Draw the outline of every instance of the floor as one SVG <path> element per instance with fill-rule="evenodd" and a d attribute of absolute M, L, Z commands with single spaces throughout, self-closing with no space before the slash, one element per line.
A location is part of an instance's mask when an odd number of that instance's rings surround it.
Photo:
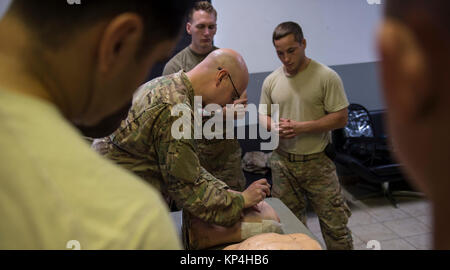
<path fill-rule="evenodd" d="M 398 208 L 396 208 L 385 198 L 381 196 L 375 198 L 360 200 L 355 199 L 354 193 L 350 193 L 344 186 L 344 195 L 352 211 L 352 215 L 349 220 L 348 226 L 352 232 L 355 250 L 367 250 L 371 249 L 392 250 L 429 250 L 432 246 L 431 242 L 432 238 L 431 215 L 430 203 L 426 199 L 409 197 L 396 197 L 398 204 Z M 319 222 L 317 217 L 312 210 L 309 210 L 307 224 L 309 229 L 320 241 L 324 242 L 321 234 Z"/>

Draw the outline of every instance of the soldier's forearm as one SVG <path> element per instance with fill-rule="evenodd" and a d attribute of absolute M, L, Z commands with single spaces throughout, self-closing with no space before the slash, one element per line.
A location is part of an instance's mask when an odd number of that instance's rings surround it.
<path fill-rule="evenodd" d="M 175 199 L 178 204 L 195 216 L 206 222 L 227 227 L 231 226 L 240 220 L 244 206 L 244 200 L 242 195 L 229 192 L 225 189 L 216 187 L 215 184 L 205 179 L 208 176 L 202 176 L 196 181 L 192 185 L 186 184 L 184 186 L 179 183 L 176 187 L 169 187 L 171 197 Z"/>
<path fill-rule="evenodd" d="M 272 118 L 269 116 L 261 114 L 259 114 L 259 124 L 264 128 L 269 131 L 273 130 L 272 129 Z"/>
<path fill-rule="evenodd" d="M 195 146 L 193 140 L 188 140 L 184 139 L 176 140 L 170 137 L 170 133 L 165 133 L 166 139 L 169 143 L 165 146 L 161 144 L 159 153 L 163 160 L 161 163 L 166 165 L 164 172 L 164 180 L 171 198 L 175 200 L 177 204 L 187 210 L 193 215 L 207 222 L 223 226 L 231 226 L 240 219 L 244 205 L 244 198 L 239 194 L 232 194 L 226 190 L 228 186 L 222 182 L 217 180 L 214 176 L 202 168 L 195 151 Z"/>
<path fill-rule="evenodd" d="M 229 186 L 224 182 L 216 178 L 205 169 L 206 168 L 201 167 L 201 173 L 205 175 L 207 175 L 209 176 L 204 178 L 208 181 L 209 181 L 217 187 L 215 188 L 222 189 L 229 189 Z"/>
<path fill-rule="evenodd" d="M 202 212 L 200 212 L 200 215 L 196 215 L 201 219 L 209 223 L 218 225 L 226 227 L 229 227 L 234 225 L 241 220 L 242 215 L 244 207 L 244 200 L 241 194 L 230 194 L 230 205 L 225 208 L 214 209 L 214 207 L 209 207 Z"/>

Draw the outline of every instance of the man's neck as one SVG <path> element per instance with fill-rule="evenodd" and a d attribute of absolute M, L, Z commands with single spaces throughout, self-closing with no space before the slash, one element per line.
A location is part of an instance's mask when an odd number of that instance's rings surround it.
<path fill-rule="evenodd" d="M 440 201 L 433 201 L 433 226 L 432 224 L 434 238 L 433 242 L 434 246 L 433 248 L 437 249 L 441 249 L 450 250 L 450 229 L 449 231 L 450 223 L 450 213 L 448 205 L 449 201 L 447 199 Z M 446 203 L 446 205 L 441 205 L 442 203 Z"/>
<path fill-rule="evenodd" d="M 186 75 L 186 76 L 191 84 L 192 88 L 193 88 L 194 96 L 196 96 L 200 95 L 199 90 L 197 86 L 198 86 L 198 77 L 195 68 L 190 71 L 185 73 Z"/>
<path fill-rule="evenodd" d="M 206 47 L 205 48 L 196 46 L 192 43 L 189 46 L 190 49 L 195 53 L 199 55 L 206 55 L 210 53 L 213 49 L 213 45 Z"/>
<path fill-rule="evenodd" d="M 44 89 L 43 84 L 36 80 L 26 72 L 23 67 L 21 67 L 14 62 L 9 59 L 0 56 L 0 87 L 4 90 L 15 92 L 37 97 L 51 102 L 51 97 Z"/>
<path fill-rule="evenodd" d="M 61 94 L 61 90 L 57 86 L 50 78 L 51 68 L 47 65 L 38 64 L 40 55 L 30 53 L 30 42 L 22 25 L 18 23 L 14 18 L 8 17 L 1 21 L 0 30 L 0 40 L 8 40 L 8 42 L 0 44 L 0 87 L 4 90 L 19 93 L 47 101 L 55 105 L 65 114 L 68 113 L 64 110 L 63 101 Z M 52 91 L 52 89 L 58 89 L 58 91 Z M 12 32 L 16 33 L 11 36 Z"/>
<path fill-rule="evenodd" d="M 449 208 L 450 200 L 449 192 L 450 190 L 450 170 L 447 169 L 450 155 L 446 150 L 449 149 L 449 145 L 445 141 L 448 137 L 449 132 L 446 130 L 439 130 L 439 132 L 434 131 L 433 133 L 439 133 L 439 135 L 435 137 L 431 137 L 428 139 L 440 142 L 430 146 L 430 148 L 436 150 L 422 156 L 431 160 L 430 165 L 427 165 L 427 168 L 422 170 L 424 174 L 420 175 L 416 174 L 412 176 L 417 183 L 421 183 L 431 204 L 431 211 L 430 216 L 433 216 L 432 224 L 434 239 L 434 248 L 450 250 L 450 206 Z M 445 116 L 439 120 L 447 120 Z"/>
<path fill-rule="evenodd" d="M 203 96 L 203 90 L 208 83 L 206 79 L 205 72 L 200 69 L 202 68 L 198 66 L 185 74 L 188 78 L 190 82 L 193 89 L 194 95 L 195 96 Z"/>

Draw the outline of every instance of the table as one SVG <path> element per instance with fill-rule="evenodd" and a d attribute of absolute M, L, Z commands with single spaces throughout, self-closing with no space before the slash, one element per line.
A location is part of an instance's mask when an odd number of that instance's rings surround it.
<path fill-rule="evenodd" d="M 282 201 L 277 198 L 266 198 L 265 201 L 276 211 L 279 216 L 280 220 L 283 225 L 283 230 L 285 234 L 302 233 L 307 235 L 313 239 L 319 242 L 323 250 L 325 248 L 323 245 L 317 238 L 293 213 Z M 182 239 L 181 229 L 182 219 L 182 211 L 172 212 L 171 215 L 176 225 L 176 228 L 179 235 L 180 239 Z"/>
<path fill-rule="evenodd" d="M 271 206 L 272 206 L 279 216 L 280 220 L 283 225 L 283 230 L 285 234 L 302 233 L 307 235 L 318 242 L 321 245 L 322 249 L 326 249 L 323 245 L 311 231 L 297 218 L 294 214 L 280 199 L 276 198 L 266 198 L 265 201 Z"/>

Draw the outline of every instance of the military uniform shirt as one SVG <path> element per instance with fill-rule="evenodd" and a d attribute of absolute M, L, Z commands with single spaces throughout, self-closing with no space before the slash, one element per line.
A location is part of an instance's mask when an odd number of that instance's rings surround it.
<path fill-rule="evenodd" d="M 163 75 L 167 75 L 175 73 L 181 70 L 187 72 L 191 70 L 202 61 L 206 58 L 208 54 L 202 55 L 198 54 L 191 49 L 190 46 L 188 46 L 182 50 L 171 59 L 169 61 L 165 66 L 163 71 Z M 214 45 L 212 51 L 218 49 Z"/>
<path fill-rule="evenodd" d="M 338 74 L 328 67 L 313 60 L 312 60 L 306 69 L 293 76 L 289 76 L 284 72 L 284 68 L 280 67 L 268 76 L 263 83 L 259 112 L 264 115 L 271 116 L 271 104 L 279 104 L 279 117 L 301 122 L 317 120 L 323 117 L 328 113 L 332 113 L 346 108 L 349 104 L 344 89 L 343 84 Z M 321 133 L 313 133 L 303 134 L 291 139 L 280 139 L 279 149 L 289 153 L 304 155 L 312 154 L 322 152 L 330 141 L 330 132 L 325 132 Z"/>
<path fill-rule="evenodd" d="M 181 249 L 181 244 L 168 210 L 159 193 L 141 179 L 100 156 L 91 149 L 74 127 L 70 125 L 54 105 L 43 100 L 12 92 L 0 90 L 0 182 L 0 249 L 65 249 L 70 240 L 77 240 L 81 249 Z"/>
<path fill-rule="evenodd" d="M 192 125 L 191 139 L 175 139 L 171 133 L 172 124 L 182 116 L 172 116 L 171 111 L 174 106 L 182 106 L 192 114 L 192 122 L 193 124 L 193 106 L 194 92 L 191 84 L 185 73 L 181 71 L 174 74 L 157 78 L 142 86 L 137 92 L 131 109 L 126 120 L 122 122 L 121 127 L 108 138 L 94 142 L 94 148 L 119 164 L 136 173 L 161 191 L 165 195 L 176 201 L 177 206 L 208 222 L 224 226 L 230 226 L 240 219 L 244 203 L 243 195 L 232 193 L 227 191 L 228 186 L 207 172 L 199 163 Z"/>
<path fill-rule="evenodd" d="M 241 163 L 242 150 L 238 141 L 236 138 L 230 139 L 209 139 L 204 138 L 196 140 L 198 151 L 198 156 L 200 160 L 200 165 L 215 177 L 223 181 L 234 190 L 241 191 L 245 189 L 246 183 L 245 177 L 242 170 Z M 175 73 L 181 70 L 188 72 L 191 70 L 207 57 L 207 54 L 202 55 L 195 53 L 188 45 L 187 47 L 174 56 L 166 65 L 163 72 L 163 75 L 167 75 Z M 210 117 L 204 117 L 203 120 L 207 121 Z M 212 51 L 218 49 L 214 45 Z"/>

